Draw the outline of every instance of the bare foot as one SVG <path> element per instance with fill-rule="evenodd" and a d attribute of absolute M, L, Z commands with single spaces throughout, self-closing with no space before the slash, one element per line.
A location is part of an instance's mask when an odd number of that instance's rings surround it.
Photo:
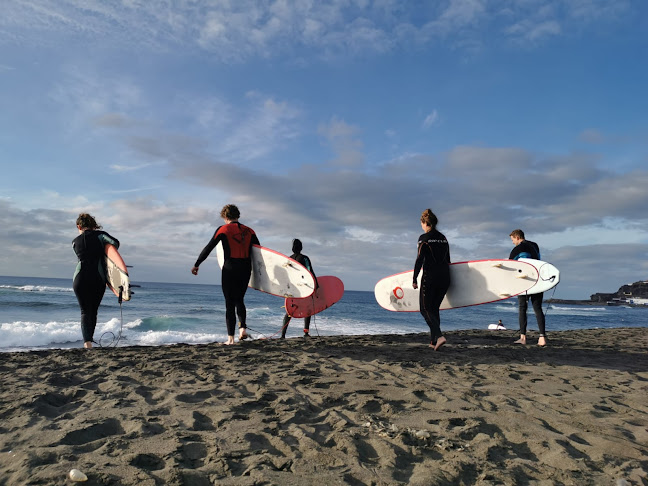
<path fill-rule="evenodd" d="M 547 345 L 546 338 L 544 336 L 540 336 L 538 340 L 538 346 L 539 346 L 543 347 Z"/>
<path fill-rule="evenodd" d="M 84 343 L 84 348 L 88 349 L 92 349 L 93 347 L 92 341 L 89 341 Z"/>
<path fill-rule="evenodd" d="M 436 345 L 434 346 L 434 350 L 436 351 L 440 349 L 447 341 L 445 338 L 446 337 L 441 336 L 437 341 Z"/>
<path fill-rule="evenodd" d="M 514 342 L 514 344 L 519 344 L 526 345 L 526 337 L 525 335 L 521 335 L 520 339 Z"/>
<path fill-rule="evenodd" d="M 249 337 L 247 333 L 242 329 L 239 336 L 239 340 L 244 340 L 248 338 Z"/>
<path fill-rule="evenodd" d="M 228 336 L 228 340 L 225 342 L 221 344 L 225 345 L 235 345 L 234 336 Z"/>

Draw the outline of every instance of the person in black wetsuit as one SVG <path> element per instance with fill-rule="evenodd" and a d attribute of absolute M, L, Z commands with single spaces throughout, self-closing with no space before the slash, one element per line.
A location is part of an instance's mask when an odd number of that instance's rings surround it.
<path fill-rule="evenodd" d="M 539 331 L 538 346 L 546 346 L 545 319 L 542 307 L 543 297 L 543 293 L 529 295 L 522 295 L 518 296 L 519 313 L 520 339 L 514 343 L 526 345 L 526 339 L 528 299 L 530 297 L 537 322 Z M 509 259 L 516 260 L 520 258 L 541 259 L 539 247 L 536 243 L 525 239 L 524 232 L 520 229 L 515 229 L 510 234 L 511 241 L 515 245 L 510 254 Z"/>
<path fill-rule="evenodd" d="M 194 275 L 198 274 L 199 266 L 209 255 L 219 242 L 222 242 L 224 254 L 224 264 L 222 270 L 222 290 L 224 295 L 226 307 L 226 322 L 228 337 L 226 344 L 233 345 L 236 325 L 236 316 L 238 315 L 240 326 L 239 341 L 248 338 L 246 331 L 246 310 L 244 299 L 250 278 L 252 269 L 251 256 L 252 244 L 260 244 L 254 230 L 238 222 L 241 213 L 235 205 L 229 204 L 222 208 L 220 215 L 223 219 L 225 224 L 217 228 L 212 238 L 199 255 L 191 271 Z"/>
<path fill-rule="evenodd" d="M 419 272 L 423 270 L 419 300 L 420 304 L 420 311 L 429 327 L 431 335 L 431 346 L 436 351 L 446 343 L 446 339 L 443 335 L 440 328 L 440 317 L 439 308 L 450 285 L 450 253 L 448 241 L 445 236 L 436 229 L 438 222 L 436 215 L 430 209 L 426 209 L 421 216 L 421 226 L 425 233 L 418 238 L 418 252 L 415 264 L 413 278 L 413 288 L 418 289 L 417 279 Z"/>
<path fill-rule="evenodd" d="M 118 249 L 119 241 L 101 229 L 92 216 L 86 213 L 81 213 L 75 221 L 80 234 L 73 240 L 72 245 L 77 256 L 78 261 L 73 278 L 73 288 L 81 309 L 81 327 L 85 348 L 92 348 L 94 332 L 96 327 L 98 310 L 106 288 L 105 245 L 110 243 Z"/>
<path fill-rule="evenodd" d="M 293 242 L 292 249 L 293 253 L 290 258 L 294 259 L 305 267 L 312 274 L 315 281 L 315 289 L 318 288 L 317 278 L 312 267 L 309 257 L 301 253 L 303 247 L 302 242 L 298 239 L 294 239 Z M 291 316 L 286 313 L 283 319 L 283 324 L 281 338 L 284 339 L 286 334 L 287 329 L 291 319 Z M 310 327 L 311 317 L 309 316 L 304 319 L 304 337 L 310 337 L 309 329 Z"/>

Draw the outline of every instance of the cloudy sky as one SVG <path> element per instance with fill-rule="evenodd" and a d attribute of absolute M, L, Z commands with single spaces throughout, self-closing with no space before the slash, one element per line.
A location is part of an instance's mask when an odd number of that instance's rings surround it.
<path fill-rule="evenodd" d="M 189 269 L 219 223 L 221 206 L 234 202 L 242 211 L 241 221 L 255 229 L 263 245 L 290 254 L 292 238 L 301 238 L 318 275 L 338 275 L 350 290 L 372 290 L 379 278 L 413 268 L 422 209 L 433 208 L 440 220 L 439 228 L 450 240 L 453 261 L 508 257 L 511 247 L 509 232 L 518 227 L 541 246 L 542 256 L 562 270 L 555 298 L 586 299 L 594 292 L 616 291 L 621 285 L 648 278 L 648 5 L 644 0 L 333 0 L 195 1 L 11 0 L 3 2 L 0 24 L 0 275 L 71 277 L 76 259 L 71 247 L 77 213 L 87 210 L 122 243 L 121 251 L 136 281 L 220 283 L 215 254 L 195 278 Z"/>

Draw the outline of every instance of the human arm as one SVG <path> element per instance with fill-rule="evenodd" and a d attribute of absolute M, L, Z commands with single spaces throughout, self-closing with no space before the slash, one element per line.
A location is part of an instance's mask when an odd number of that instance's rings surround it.
<path fill-rule="evenodd" d="M 198 269 L 201 263 L 206 260 L 209 255 L 218 244 L 222 236 L 221 234 L 218 234 L 218 228 L 214 234 L 214 235 L 208 243 L 203 249 L 191 270 L 192 274 L 197 275 L 198 273 Z"/>
<path fill-rule="evenodd" d="M 107 244 L 112 244 L 115 248 L 119 249 L 120 244 L 119 240 L 118 240 L 107 233 L 102 231 L 97 235 L 97 236 L 104 246 Z"/>
<path fill-rule="evenodd" d="M 312 275 L 314 279 L 315 284 L 315 288 L 316 290 L 319 286 L 316 275 L 315 275 L 310 259 L 305 255 L 303 255 L 303 264 Z"/>
<path fill-rule="evenodd" d="M 413 277 L 413 288 L 416 289 L 418 288 L 417 280 L 422 267 L 425 260 L 424 250 L 425 246 L 419 240 L 417 251 L 417 257 L 415 263 Z"/>

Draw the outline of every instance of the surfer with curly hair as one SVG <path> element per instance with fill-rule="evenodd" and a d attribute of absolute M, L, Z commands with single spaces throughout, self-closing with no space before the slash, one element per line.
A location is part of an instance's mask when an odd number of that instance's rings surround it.
<path fill-rule="evenodd" d="M 303 248 L 302 242 L 298 239 L 293 240 L 292 248 L 293 254 L 289 257 L 300 263 L 312 274 L 315 282 L 315 289 L 317 289 L 319 285 L 310 260 L 308 256 L 301 253 Z M 283 318 L 283 322 L 281 338 L 285 339 L 287 329 L 292 317 L 287 312 Z M 311 316 L 309 316 L 304 318 L 304 337 L 306 338 L 310 337 L 310 328 Z"/>
<path fill-rule="evenodd" d="M 252 269 L 251 257 L 252 245 L 260 245 L 258 238 L 253 230 L 239 222 L 240 214 L 239 209 L 233 203 L 223 206 L 220 215 L 225 224 L 217 228 L 213 236 L 200 254 L 191 271 L 194 275 L 198 274 L 200 264 L 206 259 L 219 242 L 223 243 L 224 263 L 222 269 L 222 289 L 225 300 L 226 310 L 226 322 L 228 338 L 225 344 L 229 345 L 234 344 L 234 338 L 236 326 L 236 319 L 238 315 L 240 328 L 239 340 L 245 340 L 248 336 L 246 330 L 246 309 L 244 298 L 250 278 Z"/>
<path fill-rule="evenodd" d="M 80 213 L 75 223 L 80 234 L 73 240 L 72 245 L 77 256 L 78 261 L 73 278 L 73 288 L 81 310 L 81 326 L 84 343 L 84 348 L 92 348 L 94 332 L 96 327 L 98 310 L 106 289 L 105 245 L 110 244 L 118 248 L 120 244 L 118 240 L 101 229 L 94 217 L 87 213 Z"/>
<path fill-rule="evenodd" d="M 435 351 L 440 349 L 446 342 L 446 338 L 442 334 L 440 326 L 440 306 L 450 285 L 450 254 L 449 245 L 446 237 L 436 229 L 438 223 L 438 219 L 431 209 L 427 209 L 422 212 L 420 220 L 422 229 L 426 232 L 418 238 L 418 252 L 414 267 L 413 284 L 414 289 L 418 288 L 417 279 L 420 271 L 423 270 L 419 297 L 420 311 L 430 329 L 431 337 L 431 346 Z"/>

